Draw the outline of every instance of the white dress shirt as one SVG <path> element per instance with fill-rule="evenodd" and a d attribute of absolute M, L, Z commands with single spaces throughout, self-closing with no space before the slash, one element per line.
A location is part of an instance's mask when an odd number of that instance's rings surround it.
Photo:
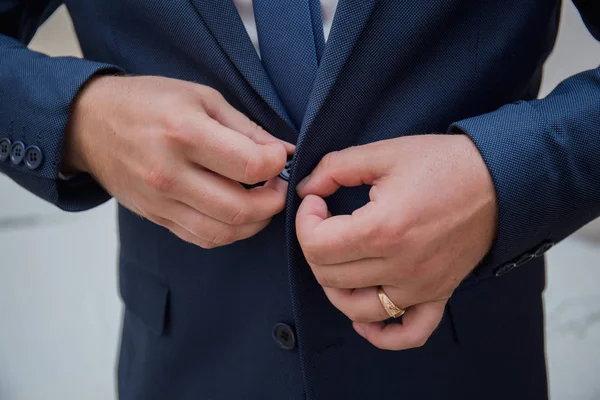
<path fill-rule="evenodd" d="M 256 25 L 254 15 L 252 0 L 233 0 L 236 7 L 248 34 L 256 50 L 260 56 L 259 46 Z M 338 0 L 321 0 L 321 10 L 325 40 L 327 40 L 331 27 L 334 15 L 338 4 Z"/>

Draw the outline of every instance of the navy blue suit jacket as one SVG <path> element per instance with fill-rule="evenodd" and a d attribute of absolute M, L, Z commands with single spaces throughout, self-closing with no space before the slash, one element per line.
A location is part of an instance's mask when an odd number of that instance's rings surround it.
<path fill-rule="evenodd" d="M 550 244 L 561 240 L 600 214 L 600 70 L 585 71 L 561 83 L 546 99 L 536 100 L 544 63 L 553 46 L 559 20 L 560 0 L 341 0 L 301 130 L 294 129 L 259 60 L 231 0 L 66 0 L 86 59 L 52 58 L 27 50 L 24 44 L 61 1 L 49 0 L 0 0 L 0 137 L 40 147 L 46 157 L 38 170 L 0 161 L 0 170 L 35 194 L 68 211 L 88 210 L 110 198 L 91 178 L 57 181 L 69 108 L 80 87 L 94 74 L 120 72 L 166 76 L 206 84 L 219 90 L 229 102 L 274 135 L 298 144 L 286 210 L 256 237 L 222 248 L 207 251 L 182 241 L 165 230 L 120 208 L 120 289 L 126 308 L 118 374 L 120 395 L 123 400 L 144 399 L 543 399 L 546 395 L 541 295 L 544 285 L 543 254 Z M 452 297 L 442 323 L 424 347 L 404 352 L 379 351 L 355 334 L 348 319 L 330 305 L 308 268 L 297 242 L 293 222 L 299 201 L 292 188 L 329 152 L 374 141 L 431 132 L 457 132 L 469 135 L 478 147 L 492 175 L 499 201 L 499 232 L 491 252 Z M 333 214 L 348 213 L 366 203 L 368 188 L 344 189 L 327 200 Z M 600 5 L 596 0 L 575 1 L 591 33 L 600 39 Z M 296 335 L 294 349 L 279 349 L 270 335 L 275 322 L 286 322 Z"/>

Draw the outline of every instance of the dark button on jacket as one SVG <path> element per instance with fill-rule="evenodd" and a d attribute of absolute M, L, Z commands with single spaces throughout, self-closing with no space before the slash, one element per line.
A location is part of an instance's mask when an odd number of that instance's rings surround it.
<path fill-rule="evenodd" d="M 2 162 L 8 160 L 10 156 L 11 148 L 11 142 L 10 140 L 6 138 L 2 138 L 1 140 L 0 138 L 0 162 Z"/>
<path fill-rule="evenodd" d="M 272 335 L 275 342 L 281 349 L 287 350 L 291 350 L 295 348 L 296 344 L 296 339 L 294 331 L 292 327 L 287 324 L 283 323 L 276 323 L 273 328 Z"/>
<path fill-rule="evenodd" d="M 531 260 L 536 257 L 535 254 L 536 253 L 528 253 L 524 255 L 515 263 L 518 268 Z"/>
<path fill-rule="evenodd" d="M 289 182 L 289 180 L 291 173 L 292 159 L 291 159 L 287 161 L 284 169 L 279 175 L 279 177 L 287 182 Z"/>
<path fill-rule="evenodd" d="M 496 270 L 495 275 L 496 276 L 498 277 L 506 274 L 511 271 L 517 267 L 517 264 L 515 263 L 509 263 L 507 264 L 506 264 Z"/>
<path fill-rule="evenodd" d="M 542 256 L 555 245 L 554 244 L 553 242 L 548 242 L 543 244 L 536 250 L 535 255 L 536 257 L 540 257 Z"/>
<path fill-rule="evenodd" d="M 512 261 L 508 263 L 503 265 L 495 270 L 494 274 L 498 277 L 506 274 L 514 269 L 523 265 L 535 258 L 543 256 L 548 250 L 554 246 L 554 242 L 546 242 L 541 245 L 534 251 L 531 251 L 524 254 L 516 261 Z"/>
<path fill-rule="evenodd" d="M 43 154 L 40 148 L 36 146 L 29 146 L 25 151 L 24 159 L 25 163 L 28 169 L 33 170 L 37 169 L 42 164 L 43 160 Z"/>
<path fill-rule="evenodd" d="M 18 165 L 23 161 L 25 150 L 25 146 L 23 142 L 17 141 L 12 144 L 11 149 L 11 153 L 10 155 L 11 161 L 14 165 Z"/>

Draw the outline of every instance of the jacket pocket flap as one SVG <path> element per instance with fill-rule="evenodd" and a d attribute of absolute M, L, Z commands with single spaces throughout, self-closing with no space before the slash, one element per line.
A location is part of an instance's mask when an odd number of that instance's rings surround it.
<path fill-rule="evenodd" d="M 139 319 L 153 332 L 159 336 L 165 331 L 167 308 L 169 289 L 152 274 L 121 259 L 121 264 L 119 270 L 119 284 L 121 297 L 125 305 L 126 309 Z"/>

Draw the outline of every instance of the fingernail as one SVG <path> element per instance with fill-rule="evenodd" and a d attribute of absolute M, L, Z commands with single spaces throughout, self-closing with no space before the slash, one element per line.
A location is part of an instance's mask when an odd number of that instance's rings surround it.
<path fill-rule="evenodd" d="M 298 191 L 302 190 L 307 184 L 309 181 L 311 177 L 310 173 L 308 176 L 307 176 L 298 183 L 297 188 Z"/>
<path fill-rule="evenodd" d="M 364 327 L 358 324 L 354 323 L 353 322 L 353 326 L 354 328 L 360 336 L 364 337 L 365 336 L 365 332 Z"/>

